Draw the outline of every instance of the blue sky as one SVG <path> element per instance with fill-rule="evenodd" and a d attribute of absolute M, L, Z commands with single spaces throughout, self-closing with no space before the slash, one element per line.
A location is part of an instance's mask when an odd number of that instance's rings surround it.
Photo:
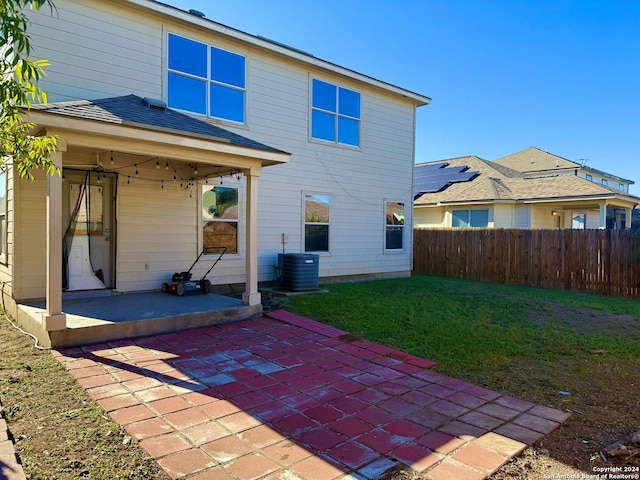
<path fill-rule="evenodd" d="M 586 159 L 589 166 L 640 182 L 640 2 L 629 0 L 237 0 L 163 0 L 174 7 L 199 9 L 211 20 L 299 48 L 315 56 L 433 98 L 432 104 L 418 109 L 417 125 L 416 162 L 430 161 L 472 154 L 490 160 L 533 146 L 575 161 Z M 640 196 L 640 185 L 634 185 L 630 192 Z"/>

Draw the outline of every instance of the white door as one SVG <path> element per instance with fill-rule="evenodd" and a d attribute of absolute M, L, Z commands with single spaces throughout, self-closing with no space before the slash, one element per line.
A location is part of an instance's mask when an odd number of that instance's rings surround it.
<path fill-rule="evenodd" d="M 71 291 L 113 288 L 113 251 L 112 247 L 113 179 L 108 177 L 99 179 L 93 173 L 89 182 L 86 181 L 86 174 L 82 172 L 65 172 L 64 221 L 67 232 L 66 246 L 68 253 L 68 262 L 66 266 L 68 275 L 67 289 Z"/>

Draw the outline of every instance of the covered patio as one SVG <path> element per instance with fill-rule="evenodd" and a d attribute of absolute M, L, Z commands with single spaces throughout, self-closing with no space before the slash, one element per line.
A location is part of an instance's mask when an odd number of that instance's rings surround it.
<path fill-rule="evenodd" d="M 81 344 L 117 338 L 144 335 L 249 318 L 261 312 L 257 259 L 258 183 L 263 167 L 287 163 L 289 154 L 204 121 L 167 108 L 161 101 L 129 95 L 98 100 L 85 100 L 33 107 L 24 117 L 35 125 L 34 134 L 58 135 L 60 148 L 50 156 L 63 173 L 27 182 L 15 177 L 13 192 L 13 256 L 8 269 L 11 278 L 2 294 L 9 313 L 48 346 Z M 241 300 L 209 295 L 175 298 L 169 294 L 142 293 L 156 290 L 176 272 L 184 271 L 195 257 L 223 237 L 230 249 L 217 267 L 214 283 L 240 283 L 246 285 Z M 210 206 L 202 199 L 216 197 L 211 192 L 232 180 L 235 186 L 226 188 L 225 211 L 221 212 L 222 199 Z M 93 299 L 70 298 L 68 292 L 90 290 Z M 41 200 L 47 213 L 33 207 Z M 204 257 L 210 266 L 216 259 Z M 70 230 L 73 242 L 67 242 Z M 99 194 L 100 203 L 93 202 Z"/>

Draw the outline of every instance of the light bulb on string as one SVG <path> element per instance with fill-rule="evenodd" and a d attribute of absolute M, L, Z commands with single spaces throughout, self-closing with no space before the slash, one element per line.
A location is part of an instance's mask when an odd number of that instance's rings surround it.
<path fill-rule="evenodd" d="M 194 170 L 194 175 L 198 175 L 198 168 L 196 163 Z"/>
<path fill-rule="evenodd" d="M 130 182 L 130 176 L 127 176 L 127 183 L 129 186 Z"/>
<path fill-rule="evenodd" d="M 139 175 L 138 167 L 137 164 L 135 166 L 136 168 L 135 175 L 137 179 Z"/>
<path fill-rule="evenodd" d="M 177 180 L 177 178 L 175 174 L 174 173 L 173 180 L 175 183 Z"/>
<path fill-rule="evenodd" d="M 166 161 L 165 170 L 169 170 L 169 164 L 168 160 Z"/>
<path fill-rule="evenodd" d="M 160 167 L 159 160 L 157 160 L 156 163 L 156 169 L 159 169 Z"/>
<path fill-rule="evenodd" d="M 164 189 L 164 180 L 162 180 L 161 183 L 161 189 Z"/>
<path fill-rule="evenodd" d="M 110 154 L 110 164 L 112 165 L 114 164 L 113 151 L 111 151 Z"/>

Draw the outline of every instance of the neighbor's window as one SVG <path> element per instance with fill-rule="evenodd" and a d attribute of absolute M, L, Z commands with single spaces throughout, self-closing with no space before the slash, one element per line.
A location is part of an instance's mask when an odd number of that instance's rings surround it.
<path fill-rule="evenodd" d="M 246 82 L 245 78 L 246 64 L 245 57 L 225 50 L 170 33 L 168 37 L 168 103 L 170 107 L 241 123 L 245 123 L 245 110 Z"/>
<path fill-rule="evenodd" d="M 385 250 L 402 250 L 404 233 L 405 217 L 404 203 L 398 202 L 385 202 L 386 219 L 385 246 Z"/>
<path fill-rule="evenodd" d="M 454 210 L 452 213 L 452 227 L 473 227 L 484 228 L 488 227 L 488 223 L 489 209 L 483 209 L 481 210 Z"/>
<path fill-rule="evenodd" d="M 203 244 L 203 250 L 213 254 L 221 251 L 218 247 L 227 247 L 226 254 L 238 253 L 238 221 L 239 217 L 238 206 L 238 189 L 234 187 L 202 185 L 202 212 L 203 228 L 202 232 Z"/>
<path fill-rule="evenodd" d="M 586 180 L 591 181 L 593 181 L 593 179 L 592 175 L 588 174 L 585 175 Z"/>
<path fill-rule="evenodd" d="M 572 228 L 575 229 L 586 229 L 586 215 L 585 213 L 582 213 L 578 214 L 574 214 L 572 218 Z"/>
<path fill-rule="evenodd" d="M 603 178 L 602 181 L 602 185 L 607 186 L 608 186 L 608 180 Z"/>
<path fill-rule="evenodd" d="M 319 80 L 313 78 L 312 86 L 311 138 L 318 139 L 353 146 L 360 146 L 360 93 Z"/>
<path fill-rule="evenodd" d="M 7 229 L 7 176 L 6 169 L 0 172 L 0 258 L 6 259 L 6 245 L 7 239 L 6 235 Z"/>
<path fill-rule="evenodd" d="M 619 183 L 619 190 L 625 192 L 626 190 L 625 184 L 621 183 Z"/>
<path fill-rule="evenodd" d="M 305 244 L 305 252 L 329 252 L 329 247 L 330 208 L 330 197 L 326 195 L 310 194 L 304 194 L 305 224 L 304 240 Z"/>

